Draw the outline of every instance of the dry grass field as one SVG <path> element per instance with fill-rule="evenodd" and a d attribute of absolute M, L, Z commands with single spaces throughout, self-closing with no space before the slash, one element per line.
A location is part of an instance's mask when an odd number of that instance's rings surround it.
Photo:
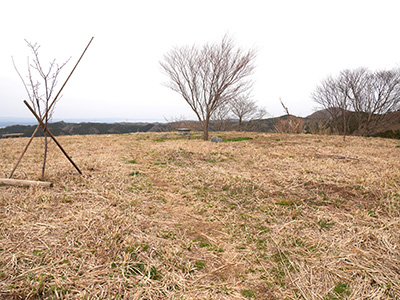
<path fill-rule="evenodd" d="M 54 144 L 50 144 L 47 179 L 54 183 L 52 188 L 0 186 L 0 299 L 332 299 L 400 299 L 400 141 L 386 139 L 350 137 L 344 142 L 340 136 L 288 135 L 231 132 L 219 134 L 224 138 L 250 137 L 254 139 L 219 143 L 205 142 L 199 139 L 184 140 L 171 133 L 164 140 L 159 133 L 139 133 L 123 135 L 67 136 L 57 138 L 84 173 L 80 176 Z M 14 178 L 37 180 L 40 175 L 43 143 L 41 138 L 35 138 Z M 28 139 L 0 139 L 0 177 L 7 177 Z"/>

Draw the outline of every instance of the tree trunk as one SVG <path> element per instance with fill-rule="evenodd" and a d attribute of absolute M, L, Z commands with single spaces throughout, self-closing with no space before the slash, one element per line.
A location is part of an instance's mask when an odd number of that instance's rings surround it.
<path fill-rule="evenodd" d="M 238 131 L 241 131 L 241 128 L 242 118 L 239 118 L 238 123 Z"/>
<path fill-rule="evenodd" d="M 204 120 L 203 125 L 203 139 L 204 141 L 208 141 L 209 135 L 209 117 L 208 117 Z"/>
<path fill-rule="evenodd" d="M 345 142 L 347 131 L 347 126 L 346 113 L 344 109 L 343 112 L 343 139 Z"/>

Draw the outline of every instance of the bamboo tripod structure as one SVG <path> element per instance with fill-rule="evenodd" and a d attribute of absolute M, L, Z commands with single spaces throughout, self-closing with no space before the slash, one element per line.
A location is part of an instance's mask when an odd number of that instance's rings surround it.
<path fill-rule="evenodd" d="M 0 184 L 2 184 L 25 185 L 19 180 L 15 183 L 16 180 L 11 180 L 12 177 L 23 157 L 29 147 L 39 128 L 41 128 L 43 132 L 48 134 L 75 168 L 79 174 L 82 174 L 81 170 L 77 166 L 68 155 L 61 145 L 43 122 L 47 116 L 49 112 L 55 103 L 58 97 L 68 81 L 87 50 L 91 43 L 94 37 L 92 37 L 82 54 L 69 75 L 59 91 L 50 105 L 42 118 L 39 117 L 26 100 L 24 100 L 24 103 L 36 118 L 38 122 L 38 124 L 17 162 L 10 175 L 8 180 L 0 180 Z M 36 181 L 26 181 L 27 185 L 39 185 L 34 183 Z"/>

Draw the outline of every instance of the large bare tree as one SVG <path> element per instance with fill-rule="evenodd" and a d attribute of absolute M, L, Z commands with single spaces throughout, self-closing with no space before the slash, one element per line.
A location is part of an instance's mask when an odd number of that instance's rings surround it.
<path fill-rule="evenodd" d="M 358 134 L 367 135 L 371 135 L 379 126 L 388 121 L 388 113 L 398 110 L 400 107 L 400 73 L 399 69 L 389 70 L 371 71 L 365 68 L 360 68 L 353 70 L 345 70 L 335 77 L 330 76 L 321 82 L 312 95 L 313 99 L 329 112 L 331 116 L 333 125 L 337 127 L 340 132 L 342 127 L 344 138 L 349 126 L 349 112 L 352 111 L 352 115 L 357 119 Z M 338 121 L 342 119 L 342 124 Z"/>
<path fill-rule="evenodd" d="M 211 44 L 207 44 L 201 47 L 196 45 L 183 47 L 177 47 L 165 54 L 163 59 L 160 63 L 165 74 L 169 77 L 169 81 L 166 86 L 179 93 L 189 105 L 196 115 L 202 125 L 203 131 L 203 139 L 208 140 L 209 123 L 212 116 L 218 107 L 227 103 L 250 90 L 253 85 L 249 77 L 253 72 L 255 67 L 253 63 L 257 52 L 254 49 L 246 50 L 236 47 L 232 39 L 225 35 L 219 43 Z"/>
<path fill-rule="evenodd" d="M 51 119 L 54 111 L 55 105 L 54 105 L 49 109 L 50 104 L 57 85 L 57 79 L 62 69 L 70 59 L 60 65 L 53 59 L 47 68 L 43 67 L 39 58 L 39 51 L 40 47 L 37 43 L 33 44 L 25 40 L 34 58 L 27 57 L 27 66 L 28 74 L 24 80 L 21 74 L 16 67 L 13 57 L 12 60 L 15 68 L 24 86 L 33 109 L 46 126 Z M 44 149 L 42 171 L 42 181 L 44 178 L 47 157 L 48 143 L 48 136 L 45 130 L 43 131 L 44 137 Z"/>
<path fill-rule="evenodd" d="M 380 70 L 373 72 L 365 72 L 362 85 L 359 89 L 359 95 L 353 92 L 352 97 L 354 110 L 361 119 L 360 125 L 362 126 L 361 131 L 366 135 L 372 134 L 382 123 L 391 121 L 387 119 L 387 114 L 400 109 L 400 69 L 396 69 L 392 70 Z"/>

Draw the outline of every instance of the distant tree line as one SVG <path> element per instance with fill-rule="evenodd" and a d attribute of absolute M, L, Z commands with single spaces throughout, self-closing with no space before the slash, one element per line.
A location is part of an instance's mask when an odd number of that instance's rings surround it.
<path fill-rule="evenodd" d="M 329 126 L 335 131 L 342 134 L 344 139 L 348 133 L 353 133 L 358 135 L 369 136 L 386 127 L 394 120 L 390 115 L 400 109 L 400 69 L 372 71 L 366 68 L 359 68 L 352 70 L 343 70 L 336 76 L 330 76 L 323 80 L 312 94 L 312 99 L 323 107 L 328 113 L 330 117 Z"/>

